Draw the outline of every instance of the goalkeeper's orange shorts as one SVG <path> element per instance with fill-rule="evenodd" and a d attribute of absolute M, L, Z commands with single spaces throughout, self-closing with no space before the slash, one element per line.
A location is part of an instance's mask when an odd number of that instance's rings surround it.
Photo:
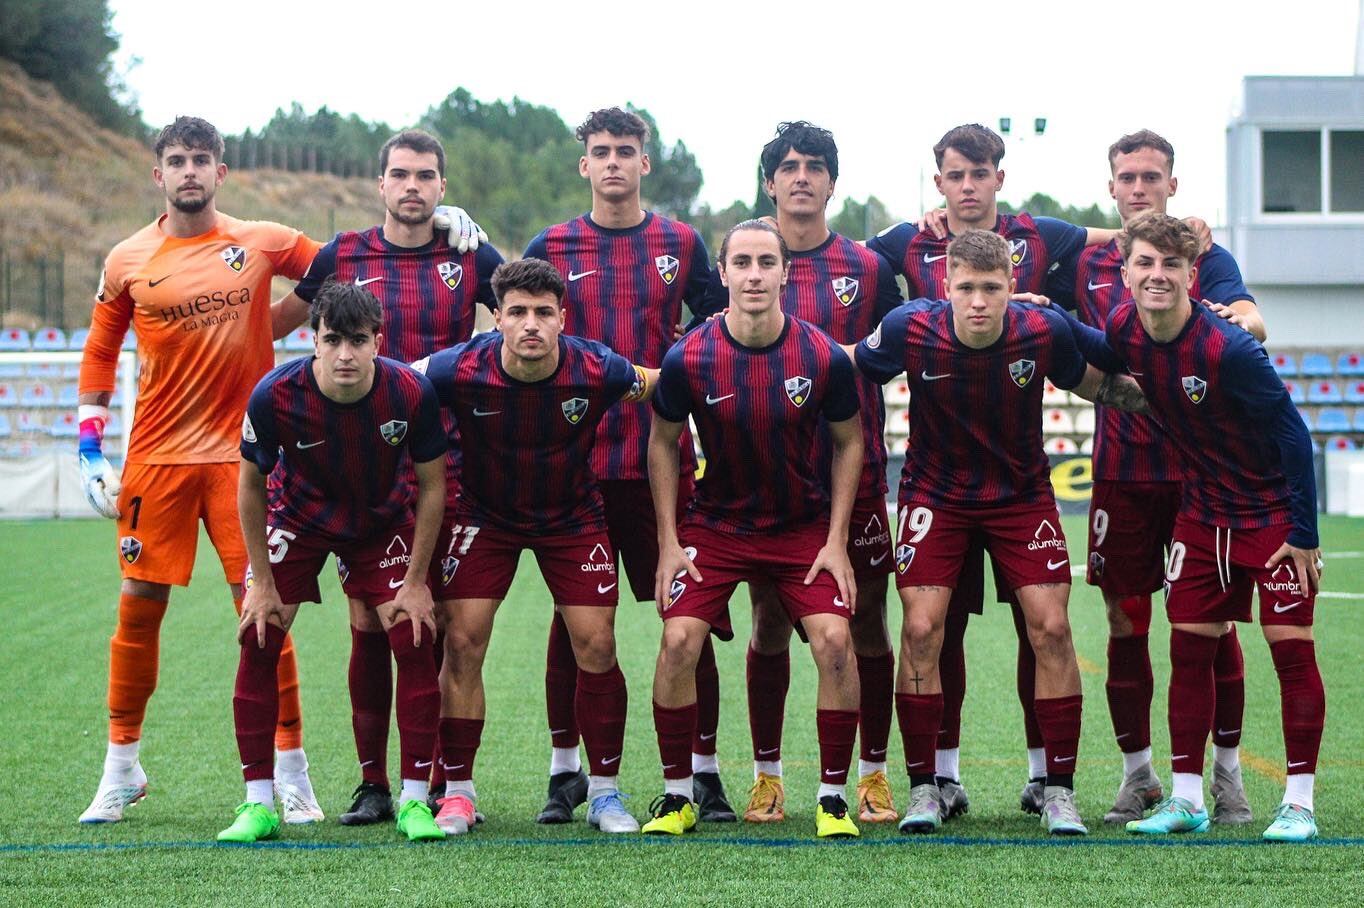
<path fill-rule="evenodd" d="M 237 512 L 238 462 L 189 464 L 128 464 L 124 467 L 118 505 L 121 514 L 117 522 L 117 553 L 124 578 L 171 585 L 188 585 L 192 574 L 199 535 L 198 524 L 202 519 L 229 583 L 240 583 L 248 561 Z"/>

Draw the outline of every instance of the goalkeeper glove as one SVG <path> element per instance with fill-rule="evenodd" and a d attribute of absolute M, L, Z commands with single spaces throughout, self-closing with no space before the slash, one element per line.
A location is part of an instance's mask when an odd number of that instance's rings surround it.
<path fill-rule="evenodd" d="M 448 231 L 447 243 L 461 253 L 477 250 L 480 244 L 488 243 L 488 237 L 479 225 L 473 221 L 465 210 L 459 207 L 442 205 L 435 208 L 433 225 L 437 231 Z"/>
<path fill-rule="evenodd" d="M 108 407 L 92 405 L 80 405 L 78 409 L 79 429 L 79 457 L 82 485 L 87 500 L 98 514 L 116 520 L 120 515 L 117 502 L 121 486 L 119 473 L 105 457 L 102 451 L 104 430 L 109 418 Z"/>

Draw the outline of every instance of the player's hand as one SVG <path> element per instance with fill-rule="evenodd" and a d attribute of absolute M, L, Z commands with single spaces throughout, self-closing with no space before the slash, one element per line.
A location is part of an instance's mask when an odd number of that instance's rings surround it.
<path fill-rule="evenodd" d="M 258 648 L 265 648 L 265 628 L 272 614 L 282 627 L 283 605 L 273 582 L 265 582 L 255 577 L 244 593 L 240 620 L 236 637 L 239 643 L 245 643 L 249 631 L 254 627 Z"/>
<path fill-rule="evenodd" d="M 1284 542 L 1264 565 L 1265 569 L 1273 569 L 1286 558 L 1292 560 L 1294 573 L 1298 581 L 1300 590 L 1304 596 L 1315 597 L 1320 587 L 1320 579 L 1324 566 L 1320 548 L 1302 549 Z"/>
<path fill-rule="evenodd" d="M 1016 302 L 1029 303 L 1041 306 L 1051 306 L 1051 299 L 1045 295 L 1027 292 L 1019 292 L 1011 295 L 1009 299 Z"/>
<path fill-rule="evenodd" d="M 660 551 L 656 573 L 655 596 L 656 607 L 661 617 L 670 605 L 671 589 L 674 580 L 686 574 L 699 583 L 703 580 L 688 551 L 683 549 L 680 545 L 675 544 Z"/>
<path fill-rule="evenodd" d="M 1219 317 L 1244 330 L 1249 331 L 1247 317 L 1243 314 L 1237 312 L 1229 306 L 1223 304 L 1210 302 L 1205 300 L 1204 303 L 1207 308 Z"/>
<path fill-rule="evenodd" d="M 921 232 L 928 232 L 938 239 L 946 238 L 949 232 L 948 227 L 947 212 L 945 208 L 940 208 L 925 212 L 918 223 L 916 228 Z"/>
<path fill-rule="evenodd" d="M 117 503 L 122 484 L 119 473 L 101 452 L 90 453 L 82 451 L 79 456 L 81 480 L 85 496 L 94 510 L 102 516 L 111 519 L 117 519 L 121 516 Z"/>
<path fill-rule="evenodd" d="M 1196 217 L 1186 217 L 1181 221 L 1195 233 L 1200 245 L 1199 254 L 1205 253 L 1212 247 L 1213 243 L 1211 228 L 1203 219 Z"/>
<path fill-rule="evenodd" d="M 679 340 L 684 336 L 684 325 L 680 322 L 673 326 L 673 335 L 672 340 L 674 343 Z"/>
<path fill-rule="evenodd" d="M 448 231 L 447 243 L 459 253 L 477 250 L 480 245 L 488 242 L 488 236 L 478 224 L 461 207 L 440 205 L 435 208 L 433 224 L 437 231 Z"/>
<path fill-rule="evenodd" d="M 827 570 L 833 577 L 839 589 L 839 595 L 842 602 L 848 609 L 850 615 L 854 614 L 856 609 L 856 586 L 855 575 L 847 554 L 846 545 L 826 542 L 817 554 L 804 580 L 805 585 L 810 585 L 822 570 Z"/>
<path fill-rule="evenodd" d="M 434 611 L 434 602 L 428 585 L 420 579 L 405 578 L 393 602 L 395 622 L 398 617 L 405 617 L 412 622 L 413 634 L 413 647 L 422 645 L 422 628 L 424 624 L 429 629 L 434 641 L 436 630 Z"/>

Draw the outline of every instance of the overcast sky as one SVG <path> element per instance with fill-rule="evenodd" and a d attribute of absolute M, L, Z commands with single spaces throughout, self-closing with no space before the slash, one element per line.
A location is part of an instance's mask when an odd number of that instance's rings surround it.
<path fill-rule="evenodd" d="M 190 7 L 112 0 L 121 64 L 149 123 L 160 126 L 182 112 L 207 117 L 226 133 L 263 126 L 277 108 L 295 101 L 402 127 L 461 85 L 482 100 L 520 98 L 556 108 L 571 127 L 593 108 L 631 102 L 653 113 L 667 142 L 684 139 L 706 176 L 700 199 L 721 208 L 736 198 L 752 200 L 757 154 L 780 120 L 804 118 L 833 130 L 840 149 L 839 197 L 877 195 L 900 217 L 937 203 L 931 145 L 953 125 L 1012 117 L 1003 197 L 1016 202 L 1038 190 L 1071 204 L 1108 203 L 1106 148 L 1116 137 L 1142 127 L 1155 128 L 1175 144 L 1180 188 L 1171 210 L 1223 223 L 1225 210 L 1225 128 L 1238 113 L 1245 75 L 1352 75 L 1360 0 L 1293 0 L 1270 14 L 1252 12 L 1247 4 L 1177 0 L 1119 3 L 986 1 L 936 5 L 847 2 L 747 4 L 733 0 L 616 4 L 403 2 L 374 4 L 371 12 L 258 0 Z M 1031 135 L 1035 117 L 1048 118 L 1044 137 Z"/>

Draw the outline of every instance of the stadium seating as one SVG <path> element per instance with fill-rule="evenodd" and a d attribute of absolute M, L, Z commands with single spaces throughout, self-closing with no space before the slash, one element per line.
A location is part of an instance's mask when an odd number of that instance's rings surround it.
<path fill-rule="evenodd" d="M 1044 407 L 1051 407 L 1066 406 L 1071 402 L 1067 392 L 1059 389 L 1047 378 L 1044 385 L 1044 392 L 1042 402 Z"/>
<path fill-rule="evenodd" d="M 56 405 L 56 397 L 50 386 L 41 382 L 33 382 L 25 385 L 20 392 L 19 405 L 29 407 L 47 407 Z"/>
<path fill-rule="evenodd" d="M 1343 376 L 1364 376 L 1364 352 L 1356 351 L 1348 351 L 1340 354 L 1337 359 L 1336 370 L 1337 374 Z"/>
<path fill-rule="evenodd" d="M 1348 437 L 1343 435 L 1337 435 L 1327 438 L 1324 444 L 1325 450 L 1332 451 L 1349 451 L 1356 450 L 1358 447 L 1354 441 Z"/>
<path fill-rule="evenodd" d="M 1091 455 L 1093 451 L 1094 444 L 1094 440 L 1092 436 L 1083 439 L 1079 447 L 1080 454 Z"/>
<path fill-rule="evenodd" d="M 1048 454 L 1055 455 L 1064 455 L 1077 453 L 1079 449 L 1075 442 L 1068 437 L 1060 436 L 1049 438 L 1044 444 L 1044 449 Z"/>
<path fill-rule="evenodd" d="M 81 328 L 72 332 L 68 339 L 68 349 L 74 351 L 82 351 L 89 334 L 89 329 L 85 328 Z"/>
<path fill-rule="evenodd" d="M 1307 397 L 1309 403 L 1320 404 L 1341 403 L 1345 399 L 1339 382 L 1325 380 L 1311 382 L 1308 388 Z"/>
<path fill-rule="evenodd" d="M 11 328 L 0 331 L 0 351 L 28 351 L 31 347 L 30 333 L 26 329 Z"/>
<path fill-rule="evenodd" d="M 8 382 L 0 382 L 0 408 L 12 408 L 19 405 L 19 396 L 14 386 Z"/>
<path fill-rule="evenodd" d="M 1364 408 L 1358 408 L 1354 414 L 1352 427 L 1355 432 L 1364 433 Z"/>
<path fill-rule="evenodd" d="M 51 327 L 45 327 L 37 330 L 32 339 L 32 349 L 36 351 L 63 351 L 67 349 L 68 344 L 65 332 L 61 328 Z"/>
<path fill-rule="evenodd" d="M 1274 369 L 1281 376 L 1294 376 L 1298 375 L 1298 369 L 1296 359 L 1292 354 L 1284 353 L 1276 353 L 1271 355 L 1270 359 Z"/>
<path fill-rule="evenodd" d="M 886 436 L 897 439 L 906 437 L 909 433 L 909 409 L 899 408 L 887 413 L 886 426 Z"/>
<path fill-rule="evenodd" d="M 1284 385 L 1289 394 L 1291 401 L 1295 404 L 1302 404 L 1306 402 L 1306 391 L 1303 385 L 1297 381 L 1289 380 L 1285 380 Z"/>
<path fill-rule="evenodd" d="M 285 351 L 302 352 L 312 351 L 313 347 L 313 331 L 307 327 L 302 327 L 294 331 L 284 339 L 284 347 Z"/>
<path fill-rule="evenodd" d="M 1364 380 L 1358 380 L 1345 383 L 1344 392 L 1344 400 L 1349 403 L 1360 404 L 1364 404 Z"/>
<path fill-rule="evenodd" d="M 78 385 L 68 383 L 60 386 L 57 395 L 57 405 L 66 408 L 74 408 L 78 406 L 78 400 L 79 396 Z"/>
<path fill-rule="evenodd" d="M 1304 352 L 1302 356 L 1300 374 L 1307 377 L 1319 377 L 1334 375 L 1334 366 L 1329 355 L 1319 352 Z"/>
<path fill-rule="evenodd" d="M 911 394 L 907 380 L 902 376 L 886 384 L 884 392 L 886 406 L 905 406 L 909 403 Z"/>
<path fill-rule="evenodd" d="M 8 415 L 0 412 L 0 438 L 9 438 L 13 433 L 13 429 Z"/>
<path fill-rule="evenodd" d="M 125 335 L 123 342 L 121 346 L 121 350 L 128 351 L 135 351 L 137 343 L 135 332 L 129 330 Z"/>
<path fill-rule="evenodd" d="M 120 437 L 123 433 L 123 422 L 121 412 L 116 410 L 111 412 L 110 418 L 105 428 L 105 433 L 106 437 Z"/>
<path fill-rule="evenodd" d="M 31 411 L 25 410 L 21 410 L 16 413 L 14 422 L 15 430 L 21 434 L 30 434 L 40 432 L 44 432 L 48 429 Z"/>
<path fill-rule="evenodd" d="M 1053 407 L 1043 412 L 1043 433 L 1047 435 L 1068 435 L 1075 433 L 1075 423 L 1070 413 L 1065 410 Z"/>
<path fill-rule="evenodd" d="M 1351 428 L 1351 421 L 1348 412 L 1341 408 L 1323 408 L 1317 414 L 1315 430 L 1324 433 L 1334 433 L 1349 432 Z"/>
<path fill-rule="evenodd" d="M 61 377 L 63 370 L 61 364 L 52 362 L 30 363 L 27 370 L 28 377 L 35 379 L 47 381 L 58 379 Z"/>
<path fill-rule="evenodd" d="M 1075 432 L 1082 434 L 1093 434 L 1095 430 L 1096 415 L 1094 408 L 1090 407 L 1085 409 L 1080 410 L 1075 414 L 1074 421 Z"/>
<path fill-rule="evenodd" d="M 10 379 L 11 378 L 22 378 L 25 374 L 25 369 L 23 365 L 19 363 L 0 363 L 0 378 Z"/>
<path fill-rule="evenodd" d="M 1298 412 L 1303 421 L 1304 424 L 1310 432 L 1313 428 L 1313 420 L 1310 413 L 1299 406 Z"/>
<path fill-rule="evenodd" d="M 79 425 L 75 411 L 67 411 L 57 414 L 51 426 L 51 433 L 53 437 L 64 438 L 73 438 L 79 436 Z"/>

